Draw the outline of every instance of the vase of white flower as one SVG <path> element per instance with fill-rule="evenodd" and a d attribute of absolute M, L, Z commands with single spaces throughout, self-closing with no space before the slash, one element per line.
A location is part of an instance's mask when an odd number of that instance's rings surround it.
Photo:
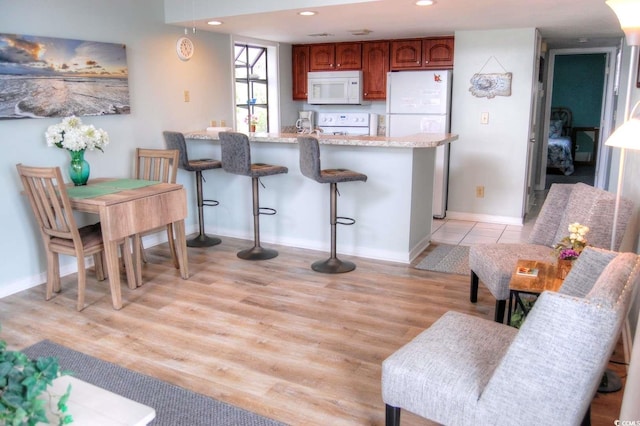
<path fill-rule="evenodd" d="M 75 186 L 79 186 L 86 185 L 89 177 L 90 171 L 90 166 L 88 162 L 84 159 L 85 150 L 80 150 L 78 151 L 69 151 L 71 158 L 69 169 L 69 174 L 70 178 Z"/>
<path fill-rule="evenodd" d="M 84 158 L 85 151 L 97 149 L 103 152 L 103 147 L 109 143 L 109 138 L 107 133 L 101 129 L 97 129 L 92 125 L 83 125 L 80 119 L 74 116 L 70 116 L 63 119 L 61 123 L 55 125 L 49 126 L 45 135 L 48 146 L 54 146 L 68 150 L 71 157 L 69 169 L 69 174 L 70 178 L 76 186 L 85 185 L 88 180 L 90 172 L 89 164 Z"/>

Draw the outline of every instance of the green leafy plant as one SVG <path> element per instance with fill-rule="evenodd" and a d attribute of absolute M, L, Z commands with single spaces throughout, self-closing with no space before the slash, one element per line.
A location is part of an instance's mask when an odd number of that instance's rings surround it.
<path fill-rule="evenodd" d="M 511 319 L 510 324 L 511 326 L 519 329 L 524 321 L 526 317 L 526 313 L 530 311 L 534 304 L 536 299 L 535 297 L 524 297 L 521 299 L 523 304 L 525 306 L 526 312 L 521 309 L 523 308 L 516 304 L 516 308 L 511 315 Z"/>
<path fill-rule="evenodd" d="M 13 426 L 34 425 L 41 423 L 49 424 L 46 414 L 47 404 L 53 407 L 51 411 L 58 419 L 59 426 L 73 422 L 72 416 L 67 413 L 67 403 L 71 389 L 70 385 L 62 396 L 51 395 L 47 390 L 54 379 L 67 373 L 60 370 L 57 358 L 51 357 L 43 357 L 31 361 L 23 352 L 6 350 L 7 346 L 5 340 L 0 340 L 0 424 Z"/>

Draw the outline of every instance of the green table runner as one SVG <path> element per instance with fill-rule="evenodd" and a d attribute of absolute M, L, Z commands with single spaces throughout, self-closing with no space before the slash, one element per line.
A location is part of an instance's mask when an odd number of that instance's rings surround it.
<path fill-rule="evenodd" d="M 82 186 L 76 186 L 68 188 L 68 193 L 71 198 L 91 198 L 118 192 L 130 189 L 134 189 L 161 183 L 158 181 L 154 181 L 134 179 L 116 179 L 118 180 L 100 182 Z"/>

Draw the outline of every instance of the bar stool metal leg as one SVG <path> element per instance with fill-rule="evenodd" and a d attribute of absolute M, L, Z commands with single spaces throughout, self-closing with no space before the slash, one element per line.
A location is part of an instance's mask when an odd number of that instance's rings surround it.
<path fill-rule="evenodd" d="M 264 248 L 260 246 L 260 224 L 259 217 L 261 214 L 272 215 L 276 213 L 275 209 L 267 208 L 259 208 L 259 178 L 253 176 L 252 181 L 253 213 L 254 225 L 254 247 L 238 252 L 237 257 L 246 260 L 264 260 L 274 258 L 278 256 L 278 252 L 274 249 Z"/>
<path fill-rule="evenodd" d="M 337 197 L 338 193 L 337 188 L 337 183 L 330 183 L 330 213 L 331 235 L 331 247 L 330 258 L 326 260 L 314 262 L 312 265 L 312 269 L 317 272 L 328 273 L 340 273 L 349 272 L 355 269 L 356 265 L 352 262 L 348 261 L 343 261 L 337 258 L 336 249 L 336 228 L 337 224 L 352 225 L 356 221 L 350 218 L 342 218 L 337 216 Z M 347 220 L 349 222 L 339 222 L 339 219 Z"/>
<path fill-rule="evenodd" d="M 198 207 L 199 234 L 194 238 L 187 240 L 187 246 L 192 247 L 210 247 L 221 243 L 221 239 L 216 237 L 211 237 L 204 232 L 203 208 L 205 204 L 205 200 L 203 200 L 203 189 L 202 184 L 203 180 L 202 171 L 199 170 L 195 172 L 196 178 L 197 201 Z M 214 206 L 218 205 L 218 201 L 207 200 L 206 206 Z"/>

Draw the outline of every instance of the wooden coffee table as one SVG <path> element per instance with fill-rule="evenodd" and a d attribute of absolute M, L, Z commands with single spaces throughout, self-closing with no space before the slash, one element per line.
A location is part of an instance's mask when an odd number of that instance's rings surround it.
<path fill-rule="evenodd" d="M 532 260 L 518 260 L 515 271 L 513 271 L 509 287 L 510 291 L 508 310 L 507 324 L 511 324 L 511 314 L 519 305 L 526 316 L 527 310 L 519 295 L 526 294 L 538 295 L 545 291 L 558 291 L 564 281 L 557 277 L 557 269 L 555 264 Z M 519 268 L 534 268 L 539 270 L 537 276 L 525 276 L 516 274 Z"/>

